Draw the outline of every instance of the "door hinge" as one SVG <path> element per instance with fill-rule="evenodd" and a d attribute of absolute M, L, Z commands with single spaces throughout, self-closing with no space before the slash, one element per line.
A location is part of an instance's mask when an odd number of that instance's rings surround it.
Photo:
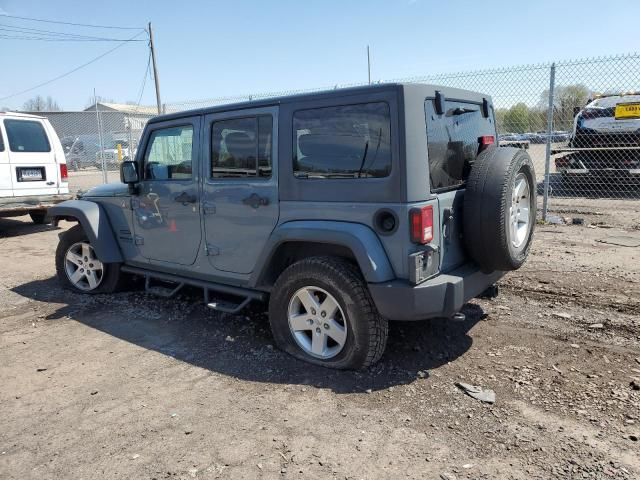
<path fill-rule="evenodd" d="M 144 239 L 142 236 L 136 235 L 134 237 L 134 241 L 135 245 L 144 245 Z"/>
<path fill-rule="evenodd" d="M 220 251 L 218 247 L 214 245 L 207 243 L 205 245 L 205 252 L 207 256 L 215 256 L 219 255 Z"/>

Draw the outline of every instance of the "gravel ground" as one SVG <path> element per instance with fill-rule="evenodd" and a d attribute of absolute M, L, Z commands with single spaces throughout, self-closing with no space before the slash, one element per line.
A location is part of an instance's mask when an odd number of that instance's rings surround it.
<path fill-rule="evenodd" d="M 584 218 L 584 225 L 540 225 L 528 265 L 503 279 L 498 299 L 473 301 L 465 306 L 466 322 L 391 323 L 388 350 L 378 365 L 361 372 L 334 372 L 300 363 L 274 348 L 264 315 L 230 316 L 206 310 L 195 292 L 185 292 L 176 300 L 157 299 L 138 290 L 111 296 L 84 296 L 62 291 L 54 278 L 53 255 L 59 230 L 32 225 L 25 219 L 0 219 L 0 248 L 3 268 L 0 296 L 0 479 L 114 478 L 340 478 L 529 479 L 640 478 L 640 249 L 603 243 L 621 236 L 640 238 L 640 204 L 631 202 L 608 209 L 605 202 L 575 208 L 575 201 L 552 214 Z M 496 404 L 483 404 L 455 387 L 461 381 L 496 391 Z"/>

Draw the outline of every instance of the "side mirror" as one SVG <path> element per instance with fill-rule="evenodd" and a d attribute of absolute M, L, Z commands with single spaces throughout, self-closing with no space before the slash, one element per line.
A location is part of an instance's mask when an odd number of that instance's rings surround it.
<path fill-rule="evenodd" d="M 574 117 L 579 114 L 582 109 L 578 106 L 574 106 L 573 111 L 573 115 Z"/>
<path fill-rule="evenodd" d="M 139 182 L 139 178 L 138 167 L 137 163 L 133 161 L 125 161 L 121 163 L 120 172 L 121 182 L 131 185 Z"/>

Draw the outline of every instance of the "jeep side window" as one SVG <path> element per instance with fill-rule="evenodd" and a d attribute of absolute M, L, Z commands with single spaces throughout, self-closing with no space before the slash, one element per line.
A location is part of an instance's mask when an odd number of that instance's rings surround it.
<path fill-rule="evenodd" d="M 159 129 L 152 132 L 148 145 L 145 157 L 144 179 L 149 180 L 183 180 L 192 178 L 192 155 L 193 127 L 189 125 Z"/>
<path fill-rule="evenodd" d="M 490 135 L 495 136 L 496 132 L 492 114 L 487 118 L 483 117 L 480 105 L 472 103 L 449 100 L 445 101 L 445 112 L 441 115 L 437 115 L 433 99 L 426 99 L 425 108 L 430 179 L 432 192 L 444 191 L 461 187 L 465 184 L 473 164 L 479 152 L 480 146 L 479 141 L 481 136 Z"/>
<path fill-rule="evenodd" d="M 212 163 L 211 178 L 217 178 L 270 177 L 272 169 L 271 159 L 272 145 L 272 130 L 273 120 L 271 115 L 262 115 L 258 116 L 230 119 L 214 122 L 212 126 Z"/>
<path fill-rule="evenodd" d="M 391 169 L 391 143 L 390 136 L 391 126 L 389 105 L 385 102 L 377 102 L 355 105 L 344 105 L 296 111 L 293 116 L 293 174 L 298 178 L 377 178 L 389 176 Z"/>

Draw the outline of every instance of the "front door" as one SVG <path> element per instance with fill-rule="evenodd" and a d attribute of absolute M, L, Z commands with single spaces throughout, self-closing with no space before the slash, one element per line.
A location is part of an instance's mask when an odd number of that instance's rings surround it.
<path fill-rule="evenodd" d="M 278 107 L 267 107 L 205 116 L 204 132 L 208 141 L 208 162 L 204 162 L 204 180 L 202 207 L 204 217 L 206 249 L 211 263 L 217 270 L 242 274 L 251 273 L 263 248 L 278 220 L 279 215 L 277 169 L 277 135 Z"/>
<path fill-rule="evenodd" d="M 194 263 L 199 249 L 201 237 L 198 182 L 199 136 L 201 117 L 192 117 L 154 124 L 146 137 L 141 169 L 142 179 L 138 186 L 138 194 L 132 197 L 132 207 L 134 214 L 135 241 L 141 255 L 147 259 L 183 265 L 190 265 Z"/>

